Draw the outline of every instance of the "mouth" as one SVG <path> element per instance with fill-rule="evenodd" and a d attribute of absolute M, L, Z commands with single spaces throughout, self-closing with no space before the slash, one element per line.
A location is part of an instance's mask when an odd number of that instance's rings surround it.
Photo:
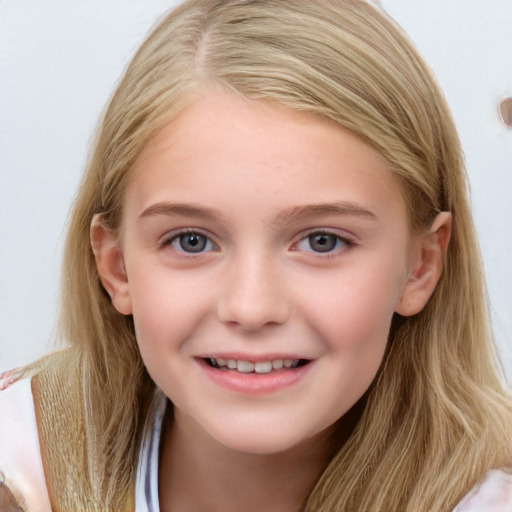
<path fill-rule="evenodd" d="M 275 359 L 264 361 L 253 361 L 233 359 L 228 359 L 207 357 L 201 359 L 210 367 L 222 371 L 226 371 L 237 372 L 243 374 L 266 374 L 283 371 L 291 369 L 296 369 L 305 366 L 311 362 L 309 359 Z"/>

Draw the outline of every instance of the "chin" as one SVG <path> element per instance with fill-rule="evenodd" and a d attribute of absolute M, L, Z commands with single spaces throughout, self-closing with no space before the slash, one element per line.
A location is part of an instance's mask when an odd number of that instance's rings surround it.
<path fill-rule="evenodd" d="M 295 447 L 297 443 L 291 442 L 287 442 L 274 439 L 250 439 L 246 437 L 242 439 L 231 439 L 227 442 L 221 444 L 234 451 L 254 455 L 274 455 L 285 452 Z"/>
<path fill-rule="evenodd" d="M 211 432 L 210 435 L 225 447 L 238 452 L 255 455 L 273 455 L 285 452 L 299 446 L 308 440 L 311 436 L 290 431 L 283 430 L 274 426 L 265 426 L 260 424 L 256 427 L 253 423 L 247 429 L 240 425 L 236 430 L 230 429 L 229 431 L 215 432 Z"/>

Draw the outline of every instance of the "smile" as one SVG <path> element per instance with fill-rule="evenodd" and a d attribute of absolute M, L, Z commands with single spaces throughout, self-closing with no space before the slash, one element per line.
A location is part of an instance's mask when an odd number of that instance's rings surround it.
<path fill-rule="evenodd" d="M 227 359 L 219 358 L 202 358 L 210 367 L 225 371 L 230 370 L 236 371 L 240 373 L 245 373 L 266 374 L 283 369 L 294 369 L 305 365 L 310 361 L 305 359 L 279 359 L 255 362 L 244 360 Z"/>
<path fill-rule="evenodd" d="M 217 357 L 203 355 L 195 358 L 204 375 L 217 386 L 237 394 L 257 396 L 265 395 L 277 392 L 293 386 L 302 381 L 312 370 L 316 365 L 316 360 L 312 359 L 284 357 L 277 354 L 273 356 L 269 355 L 252 358 L 248 355 L 224 355 L 218 354 Z"/>

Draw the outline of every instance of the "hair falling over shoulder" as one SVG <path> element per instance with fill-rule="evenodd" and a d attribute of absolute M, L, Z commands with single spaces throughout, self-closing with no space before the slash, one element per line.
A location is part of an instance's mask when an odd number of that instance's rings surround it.
<path fill-rule="evenodd" d="M 511 401 L 504 386 L 492 340 L 481 259 L 471 213 L 463 158 L 458 137 L 445 100 L 428 68 L 399 27 L 375 6 L 362 0 L 190 0 L 179 6 L 156 26 L 130 63 L 101 120 L 71 217 L 64 257 L 60 335 L 71 344 L 72 359 L 81 363 L 76 379 L 83 398 L 92 484 L 106 501 L 130 490 L 139 433 L 153 384 L 145 371 L 137 348 L 132 320 L 116 312 L 99 280 L 89 236 L 92 217 L 100 212 L 108 228 L 116 232 L 120 227 L 124 193 L 132 166 L 151 137 L 208 87 L 221 87 L 237 95 L 328 118 L 353 132 L 382 154 L 399 179 L 410 217 L 411 229 L 425 229 L 439 211 L 451 211 L 454 219 L 453 232 L 440 281 L 425 310 L 410 318 L 395 317 L 385 358 L 355 432 L 325 470 L 304 507 L 308 511 L 396 511 L 407 512 L 448 511 L 489 469 L 511 464 Z"/>

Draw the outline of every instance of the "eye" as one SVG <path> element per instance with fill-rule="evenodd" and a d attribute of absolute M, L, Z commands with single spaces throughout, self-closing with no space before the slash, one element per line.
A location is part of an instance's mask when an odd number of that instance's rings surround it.
<path fill-rule="evenodd" d="M 173 236 L 166 241 L 164 245 L 169 245 L 179 252 L 194 254 L 215 250 L 216 246 L 207 236 L 199 232 L 190 231 L 188 232 L 183 232 Z"/>
<path fill-rule="evenodd" d="M 351 242 L 348 240 L 335 234 L 322 231 L 314 232 L 303 238 L 296 244 L 296 249 L 308 252 L 325 253 L 329 253 L 342 248 L 350 246 Z"/>

